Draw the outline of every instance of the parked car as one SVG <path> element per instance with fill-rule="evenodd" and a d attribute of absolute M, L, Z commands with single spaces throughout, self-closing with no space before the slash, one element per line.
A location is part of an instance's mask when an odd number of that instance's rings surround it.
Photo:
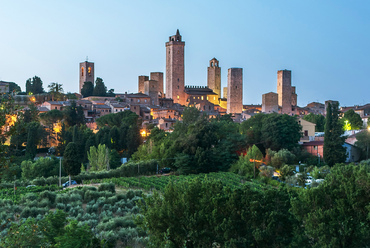
<path fill-rule="evenodd" d="M 161 174 L 166 174 L 171 172 L 171 168 L 165 167 L 166 168 L 162 168 L 159 172 Z"/>
<path fill-rule="evenodd" d="M 77 185 L 77 182 L 75 180 L 71 180 L 71 185 Z M 62 184 L 64 188 L 65 187 L 68 187 L 69 185 L 69 181 L 65 182 L 67 183 Z"/>

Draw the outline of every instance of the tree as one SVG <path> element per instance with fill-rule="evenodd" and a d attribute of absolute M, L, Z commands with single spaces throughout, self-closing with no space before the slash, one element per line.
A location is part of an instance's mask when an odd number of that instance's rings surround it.
<path fill-rule="evenodd" d="M 13 82 L 9 82 L 9 92 L 12 93 L 12 92 L 16 93 L 21 92 L 21 87 L 17 84 Z"/>
<path fill-rule="evenodd" d="M 99 144 L 97 149 L 94 145 L 90 147 L 90 152 L 88 152 L 88 158 L 90 166 L 89 170 L 94 171 L 109 170 L 109 159 L 110 152 L 108 148 L 103 144 Z"/>
<path fill-rule="evenodd" d="M 257 191 L 248 186 L 238 189 L 231 189 L 220 181 L 206 178 L 202 179 L 197 178 L 183 182 L 169 182 L 162 195 L 156 192 L 152 195 L 144 198 L 145 204 L 139 203 L 142 216 L 137 219 L 138 224 L 148 232 L 152 247 L 274 247 L 288 247 L 293 238 L 293 231 L 297 223 L 290 211 L 290 201 L 288 192 L 283 188 L 264 188 Z"/>
<path fill-rule="evenodd" d="M 266 114 L 262 113 L 260 113 L 253 116 L 247 120 L 242 122 L 240 126 L 240 131 L 246 138 L 247 143 L 248 145 L 261 144 L 262 140 L 261 138 L 262 134 L 261 129 L 262 129 L 262 125 L 264 122 L 265 117 L 266 119 Z"/>
<path fill-rule="evenodd" d="M 88 97 L 93 95 L 94 90 L 94 86 L 92 82 L 88 81 L 89 82 L 84 82 L 84 84 L 81 90 L 81 95 L 82 93 L 83 97 Z"/>
<path fill-rule="evenodd" d="M 363 152 L 363 154 L 365 154 L 366 159 L 369 159 L 370 139 L 370 127 L 368 127 L 367 130 L 365 130 L 357 134 L 356 137 L 357 141 L 356 141 L 355 145 L 361 148 Z"/>
<path fill-rule="evenodd" d="M 49 91 L 49 92 L 52 96 L 52 101 L 57 100 L 61 100 L 63 99 L 62 95 L 63 91 L 62 84 L 57 84 L 59 83 L 52 82 L 52 83 L 48 85 Z"/>
<path fill-rule="evenodd" d="M 28 125 L 27 130 L 28 137 L 27 135 L 26 155 L 26 158 L 29 159 L 33 160 L 36 155 L 37 151 L 37 147 L 38 141 L 41 137 L 39 135 L 41 127 L 40 123 L 36 122 L 32 122 Z"/>
<path fill-rule="evenodd" d="M 309 114 L 304 116 L 303 119 L 312 123 L 314 123 L 316 124 L 315 129 L 316 132 L 324 132 L 325 122 L 325 117 L 323 115 L 319 114 L 317 114 L 309 113 Z"/>
<path fill-rule="evenodd" d="M 334 104 L 328 103 L 326 113 L 327 111 L 325 128 L 324 143 L 324 150 L 323 152 L 324 160 L 329 166 L 333 166 L 336 163 L 343 163 L 346 159 L 346 150 L 343 146 L 345 137 L 342 137 L 343 132 L 342 127 L 339 121 L 339 116 L 338 103 L 334 102 L 332 103 Z"/>
<path fill-rule="evenodd" d="M 80 158 L 81 160 L 80 155 L 78 151 L 78 147 L 74 142 L 70 142 L 66 147 L 65 152 L 64 150 L 63 165 L 65 170 L 69 177 L 69 185 L 71 185 L 71 175 L 78 175 L 80 172 L 80 165 L 81 167 Z"/>
<path fill-rule="evenodd" d="M 93 93 L 94 96 L 106 96 L 107 89 L 102 79 L 98 77 L 95 82 L 95 85 Z"/>
<path fill-rule="evenodd" d="M 362 128 L 363 124 L 362 120 L 359 114 L 358 114 L 352 109 L 351 109 L 344 113 L 344 115 L 343 119 L 349 123 L 351 127 L 351 130 L 358 130 Z"/>
<path fill-rule="evenodd" d="M 234 163 L 230 169 L 230 171 L 231 171 L 240 175 L 249 177 L 250 178 L 255 178 L 256 176 L 256 166 L 259 166 L 261 163 L 262 158 L 263 160 L 263 155 L 257 146 L 253 145 L 253 146 L 249 148 L 247 153 L 245 156 L 241 155 L 238 161 Z"/>
<path fill-rule="evenodd" d="M 301 125 L 297 122 L 296 117 L 293 117 L 286 114 L 281 114 L 274 113 L 266 115 L 263 121 L 261 131 L 261 139 L 262 143 L 266 149 L 269 148 L 276 151 L 283 149 L 291 150 L 298 145 L 298 143 L 301 137 Z"/>
<path fill-rule="evenodd" d="M 70 106 L 68 106 L 63 110 L 64 118 L 64 123 L 69 127 L 71 127 L 75 125 L 80 125 L 85 124 L 86 120 L 83 112 L 83 108 L 80 106 L 76 106 L 76 102 L 74 101 L 72 101 Z"/>
<path fill-rule="evenodd" d="M 90 227 L 86 223 L 83 225 L 77 225 L 79 224 L 77 220 L 71 220 L 68 225 L 64 228 L 65 230 L 63 235 L 55 238 L 56 242 L 57 242 L 56 247 L 61 248 L 72 248 L 76 247 L 80 248 L 89 247 L 99 247 L 99 241 L 95 236 Z"/>
<path fill-rule="evenodd" d="M 42 79 L 37 76 L 35 76 L 31 79 L 30 77 L 26 82 L 26 93 L 39 94 L 44 93 L 43 84 Z"/>
<path fill-rule="evenodd" d="M 312 247 L 367 247 L 370 242 L 370 224 L 369 220 L 370 178 L 369 169 L 368 165 L 338 164 L 333 167 L 323 183 L 318 187 L 300 191 L 297 197 L 292 198 L 292 211 L 298 220 L 302 225 L 304 234 L 310 241 Z"/>

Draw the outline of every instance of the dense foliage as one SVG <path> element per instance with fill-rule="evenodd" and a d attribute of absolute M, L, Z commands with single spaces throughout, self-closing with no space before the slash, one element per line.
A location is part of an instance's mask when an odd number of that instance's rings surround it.
<path fill-rule="evenodd" d="M 334 166 L 323 184 L 315 188 L 288 188 L 282 185 L 276 188 L 267 186 L 253 187 L 249 183 L 233 189 L 221 181 L 207 178 L 201 179 L 197 178 L 186 181 L 169 183 L 162 194 L 156 192 L 151 196 L 145 197 L 145 204 L 140 204 L 142 217 L 138 219 L 138 224 L 148 232 L 150 240 L 150 247 L 210 247 L 214 246 L 227 247 L 366 247 L 370 241 L 370 225 L 368 220 L 370 191 L 369 165 L 358 165 L 360 166 L 339 164 Z"/>
<path fill-rule="evenodd" d="M 319 114 L 317 114 L 309 113 L 309 114 L 304 116 L 303 119 L 312 123 L 316 124 L 315 128 L 315 132 L 324 132 L 325 122 L 325 117 L 323 115 Z"/>
<path fill-rule="evenodd" d="M 261 146 L 263 151 L 269 148 L 273 150 L 277 151 L 281 149 L 286 149 L 291 150 L 296 147 L 301 137 L 301 127 L 294 116 L 290 116 L 285 114 L 283 115 L 275 113 L 271 114 L 265 114 L 261 113 L 253 116 L 249 119 L 241 123 L 240 127 L 240 131 L 246 136 L 247 143 L 250 145 L 257 144 L 255 145 Z"/>
<path fill-rule="evenodd" d="M 343 132 L 342 127 L 339 121 L 339 114 L 338 103 L 334 102 L 332 104 L 328 102 L 327 111 L 325 128 L 324 145 L 324 149 L 323 154 L 325 162 L 330 166 L 332 166 L 336 163 L 341 163 L 345 162 L 346 158 L 346 148 L 343 146 L 345 138 L 346 137 L 342 136 Z"/>

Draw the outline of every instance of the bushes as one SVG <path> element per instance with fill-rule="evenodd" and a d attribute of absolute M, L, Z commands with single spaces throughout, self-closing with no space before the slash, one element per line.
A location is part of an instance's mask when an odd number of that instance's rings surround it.
<path fill-rule="evenodd" d="M 114 193 L 115 193 L 115 184 L 113 183 L 103 183 L 99 186 L 98 191 L 108 191 Z"/>

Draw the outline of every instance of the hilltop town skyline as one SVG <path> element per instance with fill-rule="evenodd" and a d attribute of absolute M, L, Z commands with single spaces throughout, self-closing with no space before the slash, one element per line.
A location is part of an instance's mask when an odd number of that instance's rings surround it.
<path fill-rule="evenodd" d="M 370 80 L 366 74 L 370 65 L 368 59 L 368 50 L 362 48 L 370 41 L 368 36 L 364 31 L 370 22 L 364 18 L 369 6 L 365 4 L 358 5 L 339 2 L 336 6 L 314 3 L 310 5 L 301 3 L 291 3 L 287 5 L 270 3 L 268 9 L 257 3 L 236 3 L 226 7 L 218 3 L 211 7 L 204 3 L 190 2 L 183 5 L 180 12 L 177 6 L 169 6 L 165 0 L 160 6 L 147 2 L 136 4 L 111 3 L 100 9 L 96 2 L 86 6 L 87 2 L 79 3 L 42 3 L 37 1 L 33 4 L 4 4 L 0 12 L 6 21 L 1 26 L 6 38 L 1 41 L 0 52 L 2 59 L 0 63 L 0 80 L 15 82 L 25 90 L 25 80 L 36 75 L 42 78 L 45 86 L 53 82 L 62 83 L 65 91 L 78 92 L 78 64 L 86 59 L 95 63 L 95 77 L 102 77 L 108 89 L 113 88 L 118 93 L 128 92 L 133 93 L 137 92 L 137 77 L 153 71 L 165 72 L 165 41 L 178 27 L 185 42 L 185 85 L 207 86 L 207 69 L 209 61 L 214 57 L 218 59 L 221 69 L 221 87 L 227 87 L 227 68 L 236 67 L 243 68 L 243 104 L 262 104 L 262 94 L 276 91 L 277 70 L 292 70 L 292 84 L 297 87 L 298 105 L 303 106 L 311 102 L 323 102 L 330 99 L 339 101 L 341 106 L 360 105 L 369 101 L 365 90 Z M 82 21 L 89 18 L 88 23 Z"/>

